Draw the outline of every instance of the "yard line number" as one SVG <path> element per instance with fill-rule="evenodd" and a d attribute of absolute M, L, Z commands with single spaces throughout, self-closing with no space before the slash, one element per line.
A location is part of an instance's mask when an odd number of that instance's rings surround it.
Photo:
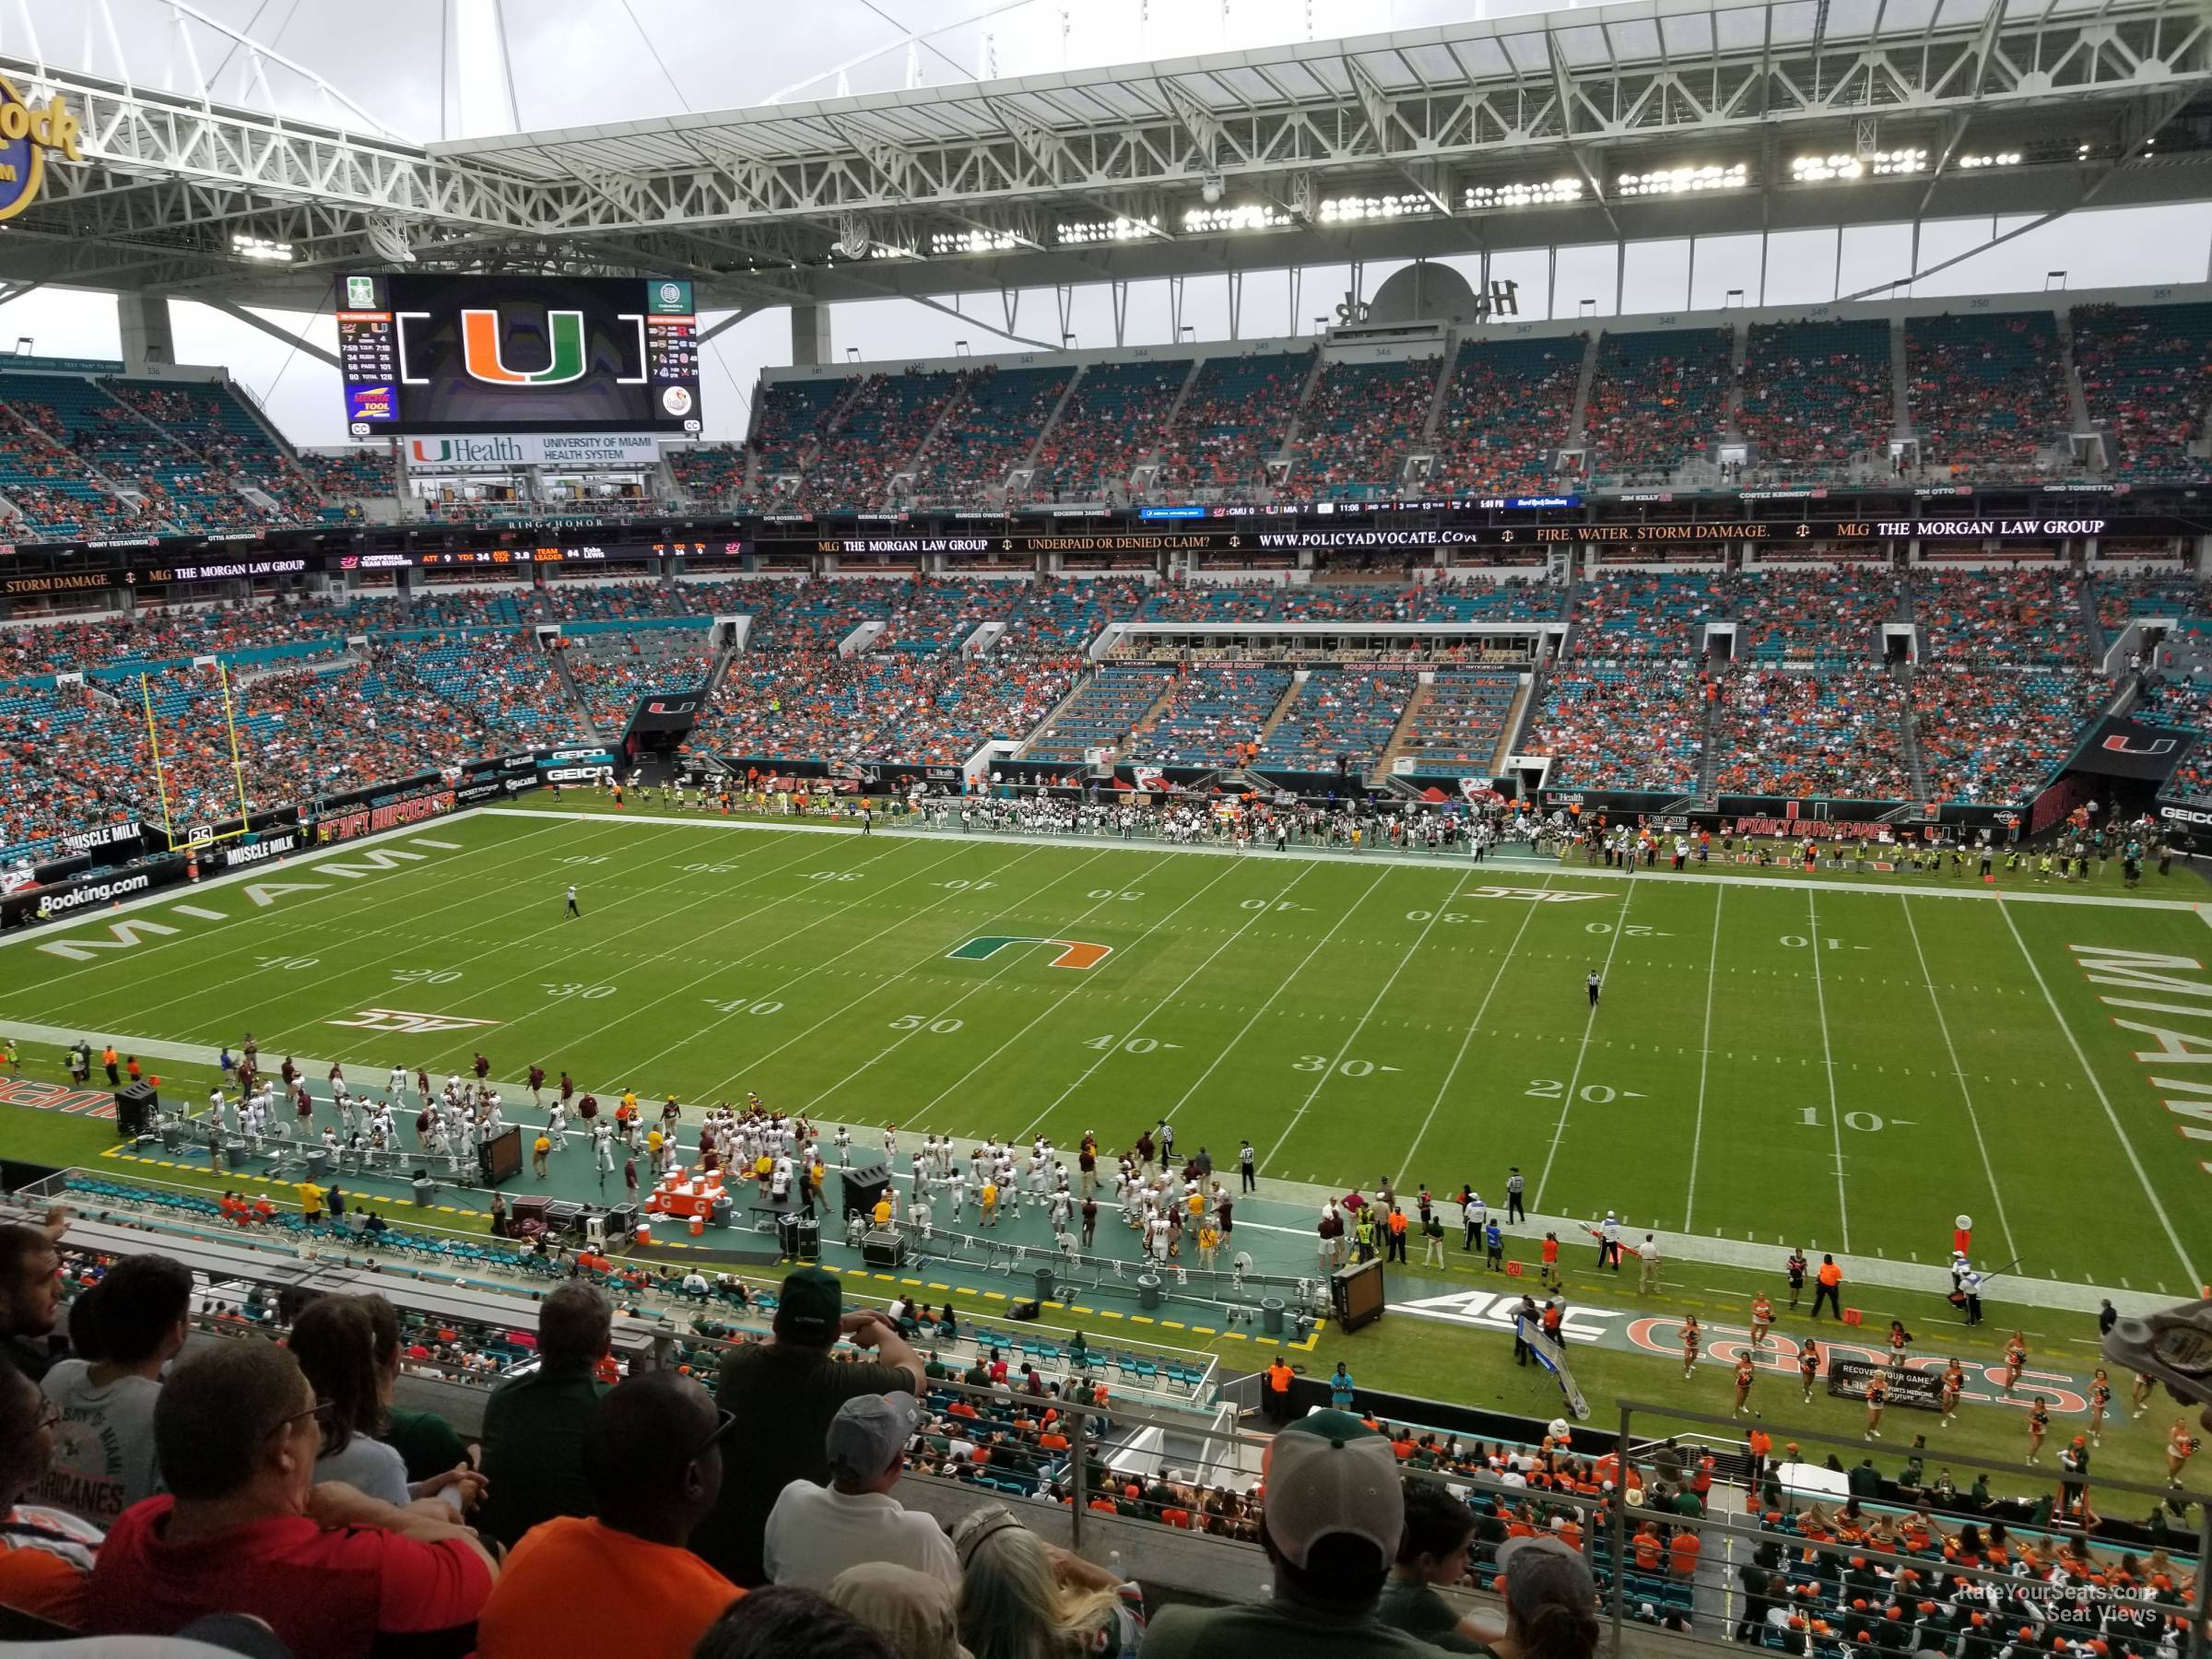
<path fill-rule="evenodd" d="M 962 1030 L 964 1022 L 957 1018 L 943 1018 L 933 1019 L 924 1014 L 906 1014 L 888 1021 L 889 1029 L 912 1033 L 925 1031 L 934 1034 L 951 1034 Z"/>
<path fill-rule="evenodd" d="M 704 999 L 710 1007 L 725 1016 L 749 1015 L 758 1016 L 770 1016 L 781 1011 L 783 1006 L 781 1001 L 768 1000 L 755 1001 L 740 996 L 730 1000 Z"/>
<path fill-rule="evenodd" d="M 1877 1132 L 1888 1126 L 1883 1117 L 1871 1112 L 1853 1111 L 1842 1114 L 1841 1121 L 1844 1126 L 1859 1132 Z M 1801 1109 L 1801 1124 L 1809 1126 L 1819 1126 L 1823 1120 L 1818 1107 L 1807 1106 Z"/>
<path fill-rule="evenodd" d="M 1639 1100 L 1649 1098 L 1643 1093 L 1600 1084 L 1584 1084 L 1575 1090 L 1572 1099 L 1590 1104 L 1607 1104 L 1618 1100 Z M 1566 1082 L 1554 1078 L 1533 1078 L 1524 1092 L 1525 1098 L 1564 1101 L 1569 1099 Z"/>
<path fill-rule="evenodd" d="M 1365 1077 L 1377 1073 L 1395 1073 L 1401 1070 L 1398 1066 L 1379 1064 L 1361 1058 L 1347 1058 L 1332 1064 L 1330 1057 L 1320 1054 L 1305 1054 L 1298 1057 L 1292 1064 L 1292 1069 L 1306 1073 L 1319 1073 L 1354 1078 Z"/>

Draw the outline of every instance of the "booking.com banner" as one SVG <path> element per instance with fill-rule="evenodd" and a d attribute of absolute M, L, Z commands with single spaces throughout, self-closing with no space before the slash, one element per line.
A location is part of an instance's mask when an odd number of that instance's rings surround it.
<path fill-rule="evenodd" d="M 659 455 L 654 435 L 648 433 L 512 434 L 404 438 L 400 441 L 406 465 L 411 473 L 445 473 L 524 466 L 594 467 L 657 465 Z"/>

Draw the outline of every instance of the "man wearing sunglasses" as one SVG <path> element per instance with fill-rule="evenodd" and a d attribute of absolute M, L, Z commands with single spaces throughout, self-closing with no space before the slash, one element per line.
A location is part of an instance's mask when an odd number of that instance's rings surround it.
<path fill-rule="evenodd" d="M 293 1652 L 328 1659 L 364 1659 L 397 1645 L 465 1653 L 499 1570 L 491 1556 L 441 1500 L 395 1507 L 339 1483 L 312 1484 L 329 1406 L 317 1401 L 292 1354 L 265 1341 L 241 1338 L 195 1351 L 176 1367 L 154 1410 L 156 1448 L 168 1492 L 136 1503 L 117 1521 L 100 1552 L 91 1585 L 88 1634 L 168 1635 L 207 1615 L 246 1611 L 265 1620 Z"/>
<path fill-rule="evenodd" d="M 516 1545 L 478 1623 L 477 1659 L 540 1659 L 564 1653 L 624 1655 L 624 1659 L 685 1659 L 704 1632 L 743 1592 L 686 1547 L 693 1530 L 713 1506 L 724 1480 L 724 1442 L 735 1421 L 696 1382 L 674 1371 L 656 1370 L 626 1380 L 598 1403 L 586 1435 L 583 1463 L 594 1500 L 591 1517 L 559 1516 L 537 1524 Z"/>

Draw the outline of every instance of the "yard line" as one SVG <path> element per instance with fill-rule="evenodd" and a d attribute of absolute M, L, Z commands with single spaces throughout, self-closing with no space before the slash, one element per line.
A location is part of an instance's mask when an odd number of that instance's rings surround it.
<path fill-rule="evenodd" d="M 2186 1272 L 2188 1285 L 2195 1288 L 2204 1282 L 2157 1194 L 2133 1144 L 2125 1133 L 2119 1117 L 2079 1044 L 2005 904 L 1998 907 L 2050 1009 L 2072 1050 L 2142 1186 L 2144 1194 Z"/>
<path fill-rule="evenodd" d="M 909 1123 L 919 1124 L 922 1121 L 922 1115 L 935 1107 L 1023 1039 L 1038 1024 L 1061 1009 L 1066 1002 L 1094 982 L 1088 976 L 1085 976 L 1067 991 L 1055 996 L 1039 1012 L 931 1100 L 909 1115 Z M 1151 923 L 1131 946 L 1140 945 L 1161 926 L 1212 888 L 1222 877 L 1218 875 L 1214 880 L 1194 890 L 1174 907 Z M 1278 891 L 1269 902 L 1271 904 L 1283 899 L 1313 866 L 1307 865 L 1292 881 Z M 1124 1035 L 1124 1040 L 1141 1030 L 1145 1019 L 1141 1019 Z M 1245 927 L 1266 912 L 1263 910 L 1248 919 Z M 1028 1136 L 1037 1126 L 1033 1124 L 1021 1134 Z M 1222 872 L 1223 877 L 1238 866 L 1232 865 Z M 1054 1108 L 1047 1107 L 1046 1114 Z"/>
<path fill-rule="evenodd" d="M 150 940 L 129 958 L 136 965 L 172 947 L 206 946 L 219 935 L 263 917 L 265 912 L 243 897 L 246 888 L 280 883 L 304 883 L 324 865 L 376 852 L 406 853 L 413 841 L 436 839 L 427 831 L 453 827 L 436 822 L 415 827 L 418 832 L 391 841 L 340 843 L 301 857 L 253 868 L 230 878 L 170 890 L 155 899 L 120 907 L 125 912 L 141 907 L 143 920 L 157 921 L 163 906 L 194 901 L 206 908 L 222 903 L 226 889 L 245 903 L 245 910 L 229 912 L 223 922 L 182 930 L 173 936 Z M 340 880 L 325 891 L 288 903 L 283 916 L 297 928 L 306 924 L 309 908 L 341 895 L 365 900 L 355 914 L 449 885 L 453 880 L 478 881 L 488 872 L 505 869 L 536 853 L 534 846 L 513 858 L 501 858 L 482 868 L 457 868 L 450 878 L 441 874 L 429 881 Z M 157 982 L 172 972 L 191 972 L 202 990 L 211 980 L 210 969 L 230 957 L 264 947 L 250 937 L 239 945 L 159 970 L 148 982 Z M 99 926 L 108 916 L 88 914 L 38 937 L 51 942 L 102 936 Z M 38 984 L 41 992 L 114 965 L 103 959 L 42 972 Z M 465 848 L 462 857 L 426 865 L 427 871 L 468 865 L 480 853 L 512 847 L 556 829 L 548 825 L 508 842 Z M 421 914 L 438 915 L 480 898 L 483 889 L 477 886 L 465 899 Z M 381 874 L 402 877 L 421 873 L 406 861 Z M 541 865 L 528 876 L 499 884 L 498 891 L 538 877 Z M 8 942 L 31 935 L 32 929 L 13 932 Z M 91 924 L 90 933 L 71 934 L 66 929 Z M 365 936 L 347 927 L 346 937 Z M 420 917 L 405 918 L 410 927 Z"/>
<path fill-rule="evenodd" d="M 586 937 L 577 947 L 547 959 L 530 962 L 522 970 L 484 985 L 472 986 L 468 994 L 475 997 L 544 974 L 555 973 L 579 955 L 589 956 L 602 946 L 666 924 L 665 914 L 653 910 L 632 925 Z M 563 930 L 568 917 L 558 920 L 465 956 L 439 959 L 441 968 L 456 968 L 489 958 L 510 956 L 529 942 Z M 697 943 L 804 895 L 801 887 L 719 924 L 707 935 L 685 940 L 645 959 L 649 962 Z M 317 982 L 342 977 L 345 972 L 388 967 L 398 957 L 425 948 L 420 938 L 408 946 L 371 960 L 350 959 L 332 974 L 318 976 Z M 696 877 L 680 870 L 677 875 L 625 897 L 625 903 L 634 913 L 639 902 Z M 762 872 L 747 875 L 733 890 L 741 890 L 766 877 L 780 875 L 810 855 L 803 842 L 796 855 Z M 285 1045 L 280 1040 L 302 1034 L 322 1022 L 313 1018 L 282 1029 L 263 1040 L 265 1047 L 276 1051 Z M 508 1037 L 546 1009 L 506 1022 L 501 1034 Z M 547 903 L 550 905 L 553 895 L 549 887 Z M 588 930 L 596 914 L 583 924 Z"/>
<path fill-rule="evenodd" d="M 1598 1008 L 1593 1006 L 1588 1012 L 1583 1033 L 1553 1137 L 1529 1209 L 1541 1211 L 1544 1192 L 1564 1134 L 1594 1032 Z M 1601 996 L 1603 985 L 1610 977 L 1610 970 L 1618 946 L 1624 933 L 1637 879 L 1632 873 L 1623 898 L 1622 910 L 1617 919 L 1600 974 Z"/>
<path fill-rule="evenodd" d="M 1262 1166 L 1273 1161 L 1349 1052 L 1352 1045 L 1388 994 L 1406 966 L 1417 953 L 1444 911 L 1441 908 L 1431 911 L 1420 931 L 1320 1075 L 1309 1094 L 1293 1113 L 1292 1118 L 1269 1148 Z M 1465 877 L 1454 873 L 1453 886 Z"/>
<path fill-rule="evenodd" d="M 1124 1035 L 1124 1040 L 1141 1034 L 1146 1024 L 1163 1008 L 1172 1004 L 1189 984 L 1253 925 L 1271 912 L 1273 903 L 1279 902 L 1314 866 L 1309 863 L 1269 900 L 1268 908 L 1254 911 L 1174 987 L 1155 1001 Z M 1111 1048 L 1102 1052 L 1022 1130 L 1017 1139 L 1028 1138 L 1076 1091 L 1080 1088 L 1115 1050 Z M 1200 892 L 1207 891 L 1214 884 L 1210 882 Z"/>
<path fill-rule="evenodd" d="M 782 935 L 727 961 L 717 961 L 706 971 L 684 982 L 640 1007 L 625 1009 L 621 1014 L 597 1027 L 568 1041 L 580 1043 L 588 1041 L 620 1025 L 633 1022 L 643 1013 L 696 989 L 709 981 L 720 977 L 766 953 L 789 943 L 799 936 L 884 895 L 900 886 L 927 875 L 950 861 L 950 854 L 921 866 L 877 889 L 861 894 Z M 723 1015 L 714 1019 L 691 1028 L 675 1043 L 628 1068 L 634 1074 L 658 1063 L 688 1042 L 734 1018 L 735 1015 Z M 959 891 L 951 891 L 912 912 L 907 912 L 868 937 L 824 960 L 830 961 L 873 942 L 883 934 L 939 904 L 959 896 Z M 693 948 L 740 922 L 749 920 L 750 916 L 742 916 L 719 925 L 704 935 L 683 938 L 667 950 L 643 959 L 647 963 L 667 954 Z M 862 869 L 887 854 L 879 853 L 853 867 Z M 751 913 L 756 916 L 773 907 L 772 902 Z M 518 1026 L 538 1016 L 535 1014 L 516 1022 Z M 538 1014 L 549 1011 L 542 1008 Z"/>
<path fill-rule="evenodd" d="M 1920 940 L 1909 900 L 1901 901 L 1908 926 L 1939 1028 L 1944 1040 L 1990 1187 L 2007 1256 L 2017 1258 L 2018 1254 L 2006 1215 L 2001 1194 L 1980 1124 L 1968 1078 L 1960 1064 Z"/>
<path fill-rule="evenodd" d="M 1453 1083 L 1500 983 L 1531 922 L 1543 901 L 1532 899 L 1525 906 L 1523 924 L 1517 928 L 1484 996 L 1461 1040 L 1458 1049 L 1398 1172 L 1401 1181 L 1412 1171 L 1414 1159 Z M 1544 878 L 1543 890 L 1547 890 L 1552 877 L 1547 874 Z"/>
<path fill-rule="evenodd" d="M 1712 954 L 1709 963 L 1708 990 L 1704 1016 L 1690 1167 L 1683 1231 L 1688 1232 L 1692 1230 L 1702 1124 L 1710 1065 L 1711 1026 L 1721 932 L 1721 914 L 1726 888 L 1724 885 L 1717 888 L 1713 923 Z"/>
<path fill-rule="evenodd" d="M 805 1114 L 811 1116 L 821 1102 L 875 1066 L 937 1021 L 948 1017 L 959 1006 L 1006 975 L 1021 959 L 1018 956 L 1010 956 L 981 979 L 964 990 L 950 1002 L 938 1007 L 923 1022 L 908 1030 L 871 1058 L 809 1100 L 805 1109 Z M 1070 929 L 1088 920 L 1097 912 L 1113 901 L 1119 894 L 1110 889 L 1106 897 L 1097 900 L 1070 924 L 1066 924 Z M 852 1000 L 855 1003 L 886 988 L 882 983 L 872 991 Z M 902 971 L 898 979 L 919 970 L 921 964 L 917 963 Z M 1217 882 L 1229 873 L 1228 867 L 1213 879 Z M 1092 855 L 1094 859 L 1103 853 Z M 886 983 L 898 982 L 894 980 Z"/>
<path fill-rule="evenodd" d="M 1243 1025 L 1163 1116 L 1171 1119 L 1184 1106 L 1286 990 L 1390 873 L 1387 867 L 1378 870 L 1369 888 L 1342 912 L 1328 930 L 1322 935 L 1272 993 L 1249 1017 Z"/>
<path fill-rule="evenodd" d="M 1842 1248 L 1850 1251 L 1847 1196 L 1845 1189 L 1844 1160 L 1841 1137 L 1841 1118 L 1830 1031 L 1825 1013 L 1824 986 L 1819 959 L 1821 946 L 1817 917 L 1817 896 L 1808 892 L 1808 947 L 1813 959 L 1817 1003 L 1821 1027 L 1825 1073 L 1830 1099 Z"/>

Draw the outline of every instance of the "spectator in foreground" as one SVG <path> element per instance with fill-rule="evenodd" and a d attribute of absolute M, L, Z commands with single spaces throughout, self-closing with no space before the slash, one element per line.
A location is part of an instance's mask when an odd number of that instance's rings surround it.
<path fill-rule="evenodd" d="M 732 1605 L 697 1642 L 692 1659 L 901 1659 L 871 1628 L 817 1593 L 792 1586 L 770 1586 L 748 1594 Z"/>
<path fill-rule="evenodd" d="M 61 1295 L 61 1263 L 54 1237 L 48 1230 L 19 1224 L 0 1225 L 0 1347 L 33 1382 L 41 1382 L 48 1369 L 61 1357 L 53 1335 L 58 1316 Z"/>
<path fill-rule="evenodd" d="M 532 1527 L 557 1516 L 592 1513 L 592 1494 L 583 1469 L 583 1448 L 605 1387 L 596 1378 L 597 1364 L 610 1351 L 612 1310 L 602 1291 L 573 1279 L 549 1291 L 538 1312 L 538 1365 L 534 1372 L 500 1382 L 487 1401 L 484 1417 L 482 1469 L 488 1488 L 479 1523 L 489 1535 L 511 1547 Z"/>
<path fill-rule="evenodd" d="M 555 1516 L 532 1529 L 514 1548 L 479 1623 L 477 1659 L 541 1659 L 556 1653 L 618 1653 L 637 1659 L 683 1659 L 727 1607 L 745 1594 L 686 1547 L 693 1529 L 712 1508 L 724 1479 L 724 1439 L 735 1423 L 696 1382 L 674 1371 L 658 1371 L 627 1380 L 598 1403 L 587 1437 L 583 1458 L 594 1505 L 591 1517 Z"/>
<path fill-rule="evenodd" d="M 88 1629 L 99 1634 L 172 1634 L 203 1616 L 250 1609 L 295 1652 L 327 1659 L 369 1659 L 403 1643 L 465 1652 L 499 1569 L 472 1532 L 453 1522 L 444 1503 L 397 1508 L 368 1498 L 342 1483 L 312 1484 L 325 1414 L 289 1350 L 247 1337 L 208 1347 L 176 1366 L 156 1406 L 155 1433 L 166 1493 L 135 1505 L 112 1529 L 94 1571 Z"/>
<path fill-rule="evenodd" d="M 884 1561 L 858 1564 L 840 1574 L 827 1591 L 828 1599 L 863 1622 L 890 1646 L 900 1659 L 971 1659 L 959 1639 L 955 1587 L 928 1573 Z"/>
<path fill-rule="evenodd" d="M 1331 1650 L 1408 1659 L 1433 1659 L 1435 1649 L 1409 1632 L 1384 1625 L 1378 1617 L 1380 1600 L 1405 1529 L 1405 1500 L 1391 1443 L 1351 1415 L 1329 1408 L 1295 1420 L 1277 1434 L 1265 1455 L 1262 1540 L 1274 1570 L 1273 1599 L 1206 1611 L 1185 1606 L 1163 1609 L 1144 1641 L 1145 1659 L 1211 1659 L 1214 1654 L 1309 1651 L 1315 1632 L 1326 1630 Z"/>
<path fill-rule="evenodd" d="M 449 1504 L 456 1520 L 481 1498 L 484 1478 L 461 1463 L 418 1483 L 410 1484 L 402 1454 L 382 1438 L 386 1428 L 387 1382 L 377 1363 L 374 1322 L 360 1298 L 327 1294 L 306 1307 L 295 1320 L 288 1343 L 319 1401 L 330 1406 L 323 1452 L 313 1470 L 316 1482 L 341 1481 L 370 1497 L 397 1506 L 437 1496 Z"/>
<path fill-rule="evenodd" d="M 887 1562 L 920 1571 L 957 1588 L 961 1574 L 949 1540 L 933 1515 L 907 1512 L 891 1493 L 905 1466 L 905 1452 L 924 1416 L 917 1397 L 903 1391 L 847 1400 L 839 1409 L 825 1437 L 832 1480 L 827 1488 L 806 1479 L 792 1481 L 782 1491 L 767 1522 L 764 1548 L 765 1570 L 771 1582 L 826 1592 L 841 1574 L 860 1563 Z"/>
<path fill-rule="evenodd" d="M 1554 1535 L 1509 1538 L 1498 1552 L 1506 1612 L 1503 1627 L 1487 1643 L 1502 1659 L 1591 1659 L 1600 1637 L 1594 1581 L 1587 1561 L 1574 1547 Z"/>
<path fill-rule="evenodd" d="M 744 1422 L 775 1426 L 747 1447 L 747 1479 L 724 1484 L 717 1505 L 697 1535 L 700 1554 L 736 1583 L 751 1589 L 767 1582 L 764 1549 L 767 1518 L 782 1491 L 793 1480 L 829 1481 L 826 1431 L 846 1399 L 900 1391 L 920 1395 L 924 1386 L 924 1361 L 877 1310 L 842 1312 L 841 1281 L 818 1267 L 794 1270 L 783 1282 L 774 1317 L 772 1340 L 734 1347 L 719 1362 L 717 1403 Z M 877 1355 L 874 1362 L 841 1363 L 831 1351 L 841 1336 Z"/>
<path fill-rule="evenodd" d="M 0 1605 L 71 1630 L 82 1629 L 88 1607 L 90 1576 L 102 1538 L 100 1529 L 66 1512 L 20 1501 L 46 1480 L 53 1460 L 59 1411 L 8 1358 L 0 1354 Z"/>
<path fill-rule="evenodd" d="M 392 1404 L 402 1357 L 401 1329 L 397 1312 L 382 1295 L 370 1292 L 356 1299 L 369 1317 L 374 1335 L 375 1358 L 385 1427 L 380 1437 L 401 1453 L 409 1482 L 425 1481 L 472 1460 L 468 1445 L 443 1417 L 433 1411 L 410 1411 Z"/>
<path fill-rule="evenodd" d="M 1136 1653 L 1146 1628 L 1141 1591 L 1077 1555 L 1042 1541 L 1001 1505 L 972 1511 L 956 1531 L 953 1542 L 963 1573 L 959 1606 L 960 1640 L 975 1659 L 1075 1659 L 1083 1655 L 1126 1659 Z"/>
<path fill-rule="evenodd" d="M 104 1527 L 158 1488 L 153 1418 L 160 1390 L 159 1372 L 182 1349 L 194 1282 L 190 1270 L 171 1257 L 150 1254 L 126 1257 L 113 1265 L 100 1281 L 79 1295 L 71 1310 L 72 1358 L 56 1362 L 43 1378 L 43 1394 L 60 1411 L 53 1465 L 40 1500 Z"/>
<path fill-rule="evenodd" d="M 1412 1633 L 1433 1647 L 1451 1653 L 1487 1653 L 1495 1630 L 1458 1614 L 1435 1587 L 1461 1583 L 1466 1574 L 1468 1548 L 1477 1523 L 1472 1510 L 1438 1481 L 1409 1477 L 1404 1481 L 1405 1529 L 1378 1611 L 1382 1624 Z"/>

